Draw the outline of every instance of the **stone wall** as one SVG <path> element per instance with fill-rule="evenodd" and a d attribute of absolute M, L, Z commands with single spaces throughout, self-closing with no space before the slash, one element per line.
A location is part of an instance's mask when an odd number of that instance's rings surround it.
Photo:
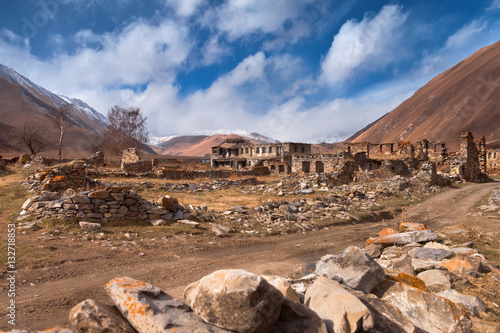
<path fill-rule="evenodd" d="M 85 163 L 81 160 L 74 160 L 74 161 L 40 169 L 35 170 L 28 178 L 31 183 L 39 185 L 41 190 L 52 191 L 61 191 L 70 188 L 75 190 L 84 188 L 92 182 L 87 177 Z"/>
<path fill-rule="evenodd" d="M 124 219 L 151 220 L 161 219 L 164 221 L 173 221 L 189 217 L 189 213 L 190 209 L 179 204 L 175 198 L 158 204 L 158 205 L 143 198 L 126 187 L 108 187 L 103 190 L 93 191 L 85 191 L 78 194 L 70 191 L 63 194 L 59 194 L 55 192 L 43 192 L 41 195 L 33 197 L 27 200 L 22 207 L 21 215 L 26 215 L 31 214 L 38 218 L 49 218 L 53 217 L 65 220 L 75 220 L 99 223 L 106 223 L 110 221 Z"/>

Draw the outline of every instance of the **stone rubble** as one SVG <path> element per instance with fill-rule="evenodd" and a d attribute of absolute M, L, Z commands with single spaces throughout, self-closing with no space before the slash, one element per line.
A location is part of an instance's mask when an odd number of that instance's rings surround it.
<path fill-rule="evenodd" d="M 116 307 L 105 306 L 92 300 L 86 300 L 71 310 L 70 321 L 75 330 L 58 328 L 53 332 L 78 332 L 107 333 L 136 331 L 140 333 L 161 332 L 228 332 L 313 333 L 340 332 L 344 333 L 365 332 L 404 332 L 455 333 L 500 331 L 500 325 L 480 320 L 481 314 L 488 310 L 489 305 L 479 298 L 461 293 L 454 289 L 469 283 L 470 272 L 481 275 L 498 270 L 483 257 L 474 252 L 456 254 L 446 248 L 468 248 L 474 244 L 453 244 L 449 241 L 445 241 L 439 236 L 417 244 L 395 246 L 387 243 L 378 244 L 371 257 L 360 248 L 350 247 L 340 254 L 323 256 L 319 261 L 303 272 L 311 274 L 298 279 L 288 279 L 277 276 L 260 276 L 243 270 L 233 269 L 216 271 L 189 285 L 184 292 L 185 304 L 152 285 L 127 277 L 115 278 L 107 284 L 106 289 Z M 452 252 L 455 257 L 425 255 L 411 260 L 412 252 L 424 250 Z M 392 263 L 403 261 L 412 267 L 413 275 L 392 269 L 401 267 Z M 415 232 L 422 232 L 445 235 L 442 229 L 437 233 L 418 227 L 422 230 L 401 232 L 407 238 L 415 238 Z M 385 270 L 380 266 L 381 261 L 390 263 Z M 421 268 L 426 261 L 430 263 L 427 268 Z"/>

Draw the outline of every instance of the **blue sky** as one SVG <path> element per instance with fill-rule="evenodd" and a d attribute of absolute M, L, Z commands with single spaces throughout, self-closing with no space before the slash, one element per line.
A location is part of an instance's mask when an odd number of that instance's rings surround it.
<path fill-rule="evenodd" d="M 331 142 L 344 139 L 397 106 L 433 77 L 485 46 L 495 43 L 500 37 L 500 0 L 465 1 L 451 0 L 392 1 L 366 0 L 150 0 L 11 0 L 0 3 L 0 63 L 11 67 L 47 89 L 68 96 L 82 99 L 104 115 L 112 105 L 139 106 L 147 117 L 151 135 L 160 136 L 240 129 L 257 132 L 284 141 Z"/>

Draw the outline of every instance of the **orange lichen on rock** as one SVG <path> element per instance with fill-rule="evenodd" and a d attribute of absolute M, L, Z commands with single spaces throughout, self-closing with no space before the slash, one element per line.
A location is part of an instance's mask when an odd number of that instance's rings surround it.
<path fill-rule="evenodd" d="M 57 183 L 60 182 L 66 182 L 66 176 L 62 175 L 60 176 L 55 176 L 52 180 L 52 181 Z"/>
<path fill-rule="evenodd" d="M 386 272 L 386 279 L 406 284 L 411 286 L 422 290 L 426 290 L 426 285 L 424 281 L 414 276 L 409 275 L 405 273 L 399 272 L 397 274 L 390 272 Z"/>
<path fill-rule="evenodd" d="M 382 230 L 377 234 L 380 236 L 386 236 L 394 234 L 398 233 L 397 232 L 395 229 L 391 228 L 386 228 Z"/>
<path fill-rule="evenodd" d="M 401 222 L 399 226 L 399 232 L 418 231 L 423 230 L 427 230 L 427 227 L 423 224 L 407 222 Z"/>

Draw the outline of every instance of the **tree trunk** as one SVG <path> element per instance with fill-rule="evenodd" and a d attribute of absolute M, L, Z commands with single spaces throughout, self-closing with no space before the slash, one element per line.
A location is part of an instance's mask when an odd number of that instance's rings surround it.
<path fill-rule="evenodd" d="M 62 160 L 62 145 L 64 133 L 64 130 L 62 124 L 60 129 L 59 146 L 59 160 Z"/>

